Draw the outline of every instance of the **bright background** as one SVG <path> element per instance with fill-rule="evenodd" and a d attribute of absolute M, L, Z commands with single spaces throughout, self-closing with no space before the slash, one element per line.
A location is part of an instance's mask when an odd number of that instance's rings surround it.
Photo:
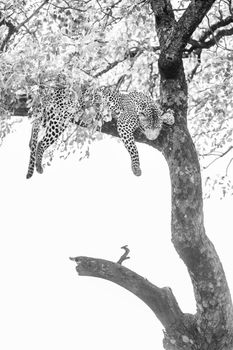
<path fill-rule="evenodd" d="M 117 261 L 124 252 L 119 248 L 128 243 L 131 258 L 123 264 L 145 277 L 159 287 L 170 286 L 184 312 L 195 313 L 195 306 L 191 284 L 185 267 L 173 248 L 170 239 L 170 183 L 167 165 L 160 153 L 144 145 L 138 145 L 143 173 L 138 179 L 131 172 L 129 157 L 122 144 L 110 138 L 93 144 L 90 158 L 79 163 L 75 155 L 65 160 L 55 159 L 50 167 L 46 167 L 43 175 L 36 174 L 29 180 L 25 180 L 29 158 L 30 123 L 26 120 L 17 126 L 17 132 L 8 136 L 0 150 L 0 162 L 1 166 L 0 179 L 0 212 L 1 216 L 0 269 L 1 280 L 0 295 L 0 315 L 1 327 L 0 348 L 6 350 L 55 350 L 80 349 L 84 350 L 155 349 L 162 349 L 162 326 L 149 308 L 132 294 L 118 286 L 103 280 L 78 276 L 75 270 L 75 263 L 69 260 L 70 256 L 85 255 Z M 232 256 L 232 216 L 233 198 L 223 200 L 213 199 L 205 201 L 205 218 L 207 233 L 215 245 L 223 264 L 231 290 L 233 291 Z"/>

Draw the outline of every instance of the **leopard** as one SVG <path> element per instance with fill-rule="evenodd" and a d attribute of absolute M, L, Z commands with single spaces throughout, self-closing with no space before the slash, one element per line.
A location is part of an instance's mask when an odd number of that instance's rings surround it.
<path fill-rule="evenodd" d="M 103 116 L 110 115 L 112 119 L 116 119 L 117 130 L 118 134 L 129 154 L 131 159 L 131 166 L 133 174 L 137 176 L 141 175 L 140 163 L 138 150 L 134 138 L 134 132 L 138 129 L 150 140 L 155 140 L 159 136 L 163 123 L 170 125 L 174 125 L 174 114 L 171 109 L 163 110 L 159 103 L 155 102 L 150 95 L 137 91 L 126 93 L 121 92 L 113 86 L 105 86 L 94 89 L 90 89 L 85 86 L 81 86 L 77 99 L 71 94 L 66 86 L 55 86 L 52 90 L 37 107 L 35 112 L 32 112 L 34 120 L 32 130 L 29 146 L 31 151 L 29 165 L 27 175 L 27 179 L 33 176 L 35 166 L 38 173 L 43 174 L 42 160 L 45 150 L 53 144 L 65 130 L 69 124 L 75 122 L 80 126 L 85 126 L 87 118 L 86 117 L 90 108 L 95 112 L 91 114 L 91 123 L 98 125 L 103 124 L 104 120 Z M 38 138 L 41 127 L 45 129 L 45 135 L 38 143 Z"/>
<path fill-rule="evenodd" d="M 53 88 L 53 92 L 49 88 L 49 95 L 45 95 L 38 104 L 33 112 L 33 123 L 30 141 L 29 143 L 30 151 L 30 160 L 27 175 L 27 179 L 33 176 L 35 164 L 38 173 L 43 173 L 42 163 L 42 159 L 44 151 L 57 140 L 67 127 L 70 121 L 75 118 L 77 108 L 74 102 L 69 95 L 66 88 L 58 86 Z M 45 136 L 38 142 L 39 133 L 41 128 L 45 129 Z"/>

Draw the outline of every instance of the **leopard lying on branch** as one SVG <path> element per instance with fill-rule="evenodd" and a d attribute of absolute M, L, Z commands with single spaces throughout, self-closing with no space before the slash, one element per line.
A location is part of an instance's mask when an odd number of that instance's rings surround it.
<path fill-rule="evenodd" d="M 43 154 L 48 147 L 54 143 L 67 127 L 69 123 L 82 118 L 90 106 L 95 112 L 95 121 L 99 121 L 103 120 L 103 113 L 107 111 L 117 122 L 117 130 L 119 135 L 130 155 L 132 170 L 136 176 L 140 176 L 141 172 L 138 152 L 133 135 L 136 129 L 140 129 L 148 139 L 155 140 L 158 136 L 161 130 L 163 123 L 170 125 L 174 124 L 174 116 L 172 110 L 163 111 L 158 104 L 153 101 L 151 97 L 140 92 L 132 92 L 125 94 L 121 93 L 114 87 L 101 87 L 94 90 L 89 90 L 85 87 L 81 87 L 81 92 L 77 101 L 72 97 L 67 86 L 58 86 L 50 88 L 50 92 L 43 98 L 38 106 L 33 109 L 33 116 L 34 120 L 30 143 L 31 152 L 27 178 L 29 178 L 33 175 L 35 164 L 36 169 L 39 173 L 43 173 L 42 162 Z M 38 143 L 38 135 L 41 127 L 45 128 L 45 135 Z"/>

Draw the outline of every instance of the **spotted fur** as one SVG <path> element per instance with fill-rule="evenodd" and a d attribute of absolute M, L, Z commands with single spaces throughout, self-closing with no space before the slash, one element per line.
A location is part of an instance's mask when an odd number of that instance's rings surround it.
<path fill-rule="evenodd" d="M 164 122 L 170 125 L 174 124 L 174 117 L 171 109 L 164 113 L 158 104 L 155 103 L 149 96 L 139 92 L 131 92 L 127 94 L 123 94 L 109 87 L 103 87 L 93 90 L 89 90 L 84 87 L 81 88 L 81 92 L 77 104 L 69 94 L 69 90 L 64 87 L 56 87 L 44 100 L 33 125 L 30 146 L 31 152 L 27 178 L 29 178 L 33 175 L 35 164 L 36 169 L 39 173 L 43 173 L 42 162 L 43 154 L 48 147 L 54 143 L 63 132 L 71 121 L 79 119 L 92 107 L 95 112 L 94 118 L 97 123 L 103 119 L 103 115 L 107 113 L 117 120 L 117 128 L 119 135 L 130 155 L 132 170 L 136 176 L 140 176 L 141 172 L 138 152 L 133 135 L 136 129 L 140 129 L 145 134 L 148 139 L 153 140 L 157 138 Z M 45 136 L 38 143 L 38 134 L 41 125 L 46 128 Z"/>

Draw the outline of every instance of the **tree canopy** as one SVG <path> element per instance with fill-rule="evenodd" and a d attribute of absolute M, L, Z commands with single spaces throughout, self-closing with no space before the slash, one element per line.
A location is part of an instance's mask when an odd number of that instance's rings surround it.
<path fill-rule="evenodd" d="M 116 83 L 123 76 L 122 89 L 126 91 L 133 90 L 149 91 L 154 98 L 159 98 L 159 83 L 158 60 L 162 49 L 155 26 L 155 17 L 149 2 L 145 1 L 72 1 L 16 1 L 12 0 L 0 3 L 0 14 L 1 54 L 0 58 L 1 118 L 1 140 L 12 128 L 11 114 L 16 91 L 24 89 L 29 94 L 36 93 L 39 84 L 48 84 L 61 69 L 66 74 L 70 84 L 86 82 L 99 85 Z M 231 1 L 214 1 L 210 10 L 198 27 L 193 29 L 193 33 L 182 51 L 189 92 L 189 108 L 188 119 L 190 130 L 201 160 L 205 186 L 207 196 L 220 184 L 220 197 L 232 191 L 232 184 L 230 175 L 232 154 L 232 93 L 231 89 L 232 75 L 232 8 Z M 190 1 L 172 1 L 174 20 L 183 25 L 182 18 L 188 7 Z M 214 169 L 215 176 L 213 176 L 213 168 L 209 165 L 224 157 L 222 171 Z M 72 148 L 76 147 L 73 141 Z M 187 13 L 187 18 L 192 14 Z"/>

